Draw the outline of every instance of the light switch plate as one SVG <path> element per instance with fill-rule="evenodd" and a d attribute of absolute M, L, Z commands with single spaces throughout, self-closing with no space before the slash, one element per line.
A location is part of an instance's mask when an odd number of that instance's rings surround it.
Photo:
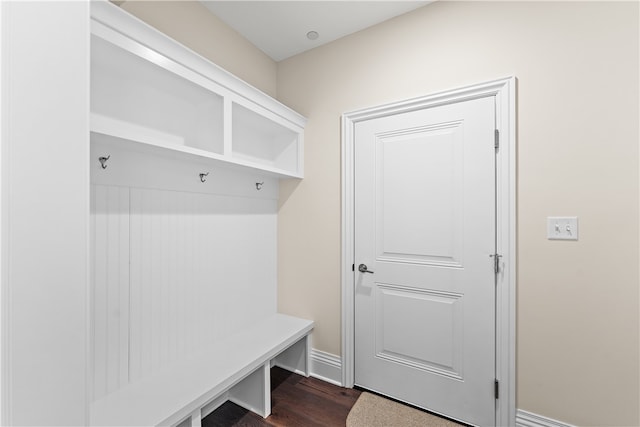
<path fill-rule="evenodd" d="M 578 217 L 547 217 L 547 238 L 550 240 L 578 240 Z"/>

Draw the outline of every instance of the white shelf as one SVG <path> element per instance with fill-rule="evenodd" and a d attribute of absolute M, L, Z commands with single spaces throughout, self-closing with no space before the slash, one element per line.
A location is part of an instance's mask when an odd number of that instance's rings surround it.
<path fill-rule="evenodd" d="M 113 5 L 99 2 L 92 4 L 91 69 L 91 131 L 120 141 L 129 140 L 155 151 L 164 149 L 166 154 L 180 156 L 192 156 L 194 160 L 220 162 L 232 167 L 248 168 L 283 178 L 303 178 L 303 135 L 306 119 L 154 29 L 139 21 Z"/>
<path fill-rule="evenodd" d="M 259 164 L 268 167 L 273 167 L 283 170 L 296 170 L 299 160 L 299 133 L 292 130 L 276 122 L 258 114 L 243 106 L 233 103 L 232 112 L 232 155 L 234 159 L 246 161 L 255 164 Z"/>
<path fill-rule="evenodd" d="M 235 158 L 230 155 L 223 155 L 181 144 L 179 136 L 163 133 L 134 124 L 92 113 L 90 129 L 91 133 L 91 143 L 98 142 L 104 145 L 109 144 L 122 148 L 127 147 L 151 154 L 167 156 L 182 160 L 189 160 L 196 161 L 201 164 L 209 164 L 213 167 L 221 167 L 238 170 L 246 170 L 280 178 L 302 178 L 302 176 L 285 169 L 241 158 Z"/>
<path fill-rule="evenodd" d="M 219 154 L 223 153 L 224 136 L 223 131 L 223 96 L 213 92 L 96 36 L 92 36 L 91 45 L 91 112 L 124 123 L 131 123 L 158 135 L 172 135 L 172 144 L 192 147 Z"/>

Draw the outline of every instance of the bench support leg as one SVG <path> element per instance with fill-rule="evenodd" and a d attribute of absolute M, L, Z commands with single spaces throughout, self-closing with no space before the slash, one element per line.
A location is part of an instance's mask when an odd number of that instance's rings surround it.
<path fill-rule="evenodd" d="M 201 427 L 202 420 L 200 407 L 197 410 L 193 411 L 193 412 L 190 417 L 191 421 L 191 427 Z"/>
<path fill-rule="evenodd" d="M 266 363 L 235 385 L 229 392 L 229 400 L 248 410 L 256 413 L 265 418 L 269 416 L 271 412 L 270 367 L 270 363 L 268 360 Z"/>
<path fill-rule="evenodd" d="M 281 353 L 274 359 L 275 365 L 292 372 L 308 377 L 310 372 L 309 371 L 310 364 L 309 337 L 306 336 L 292 345 Z"/>

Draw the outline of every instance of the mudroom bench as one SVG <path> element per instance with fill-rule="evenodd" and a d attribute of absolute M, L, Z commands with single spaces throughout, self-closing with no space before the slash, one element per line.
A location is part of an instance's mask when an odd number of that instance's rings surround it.
<path fill-rule="evenodd" d="M 91 1 L 90 44 L 90 107 L 87 139 L 90 144 L 90 261 L 91 283 L 90 348 L 91 360 L 89 424 L 93 426 L 199 426 L 203 418 L 227 400 L 232 401 L 266 418 L 270 413 L 270 367 L 276 365 L 308 376 L 309 335 L 314 322 L 277 313 L 277 242 L 279 179 L 303 179 L 305 118 L 108 1 Z"/>
<path fill-rule="evenodd" d="M 167 368 L 162 373 L 136 383 L 131 384 L 91 404 L 91 426 L 201 426 L 201 419 L 229 400 L 264 417 L 268 416 L 271 410 L 270 393 L 270 367 L 276 366 L 308 376 L 309 371 L 308 354 L 308 337 L 314 322 L 281 314 L 275 314 L 218 343 L 215 350 Z"/>

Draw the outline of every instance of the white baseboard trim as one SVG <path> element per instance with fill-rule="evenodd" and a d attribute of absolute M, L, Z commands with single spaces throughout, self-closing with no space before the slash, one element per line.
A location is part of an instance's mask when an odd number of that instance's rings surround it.
<path fill-rule="evenodd" d="M 342 362 L 340 357 L 335 355 L 312 348 L 310 352 L 310 376 L 331 383 L 335 385 L 342 386 Z M 570 424 L 532 413 L 521 409 L 516 409 L 516 427 L 576 427 Z"/>
<path fill-rule="evenodd" d="M 342 362 L 340 357 L 335 355 L 318 350 L 312 348 L 310 354 L 310 376 L 331 383 L 335 385 L 342 386 Z"/>
<path fill-rule="evenodd" d="M 516 427 L 574 427 L 572 425 L 542 416 L 518 409 L 516 413 Z"/>

